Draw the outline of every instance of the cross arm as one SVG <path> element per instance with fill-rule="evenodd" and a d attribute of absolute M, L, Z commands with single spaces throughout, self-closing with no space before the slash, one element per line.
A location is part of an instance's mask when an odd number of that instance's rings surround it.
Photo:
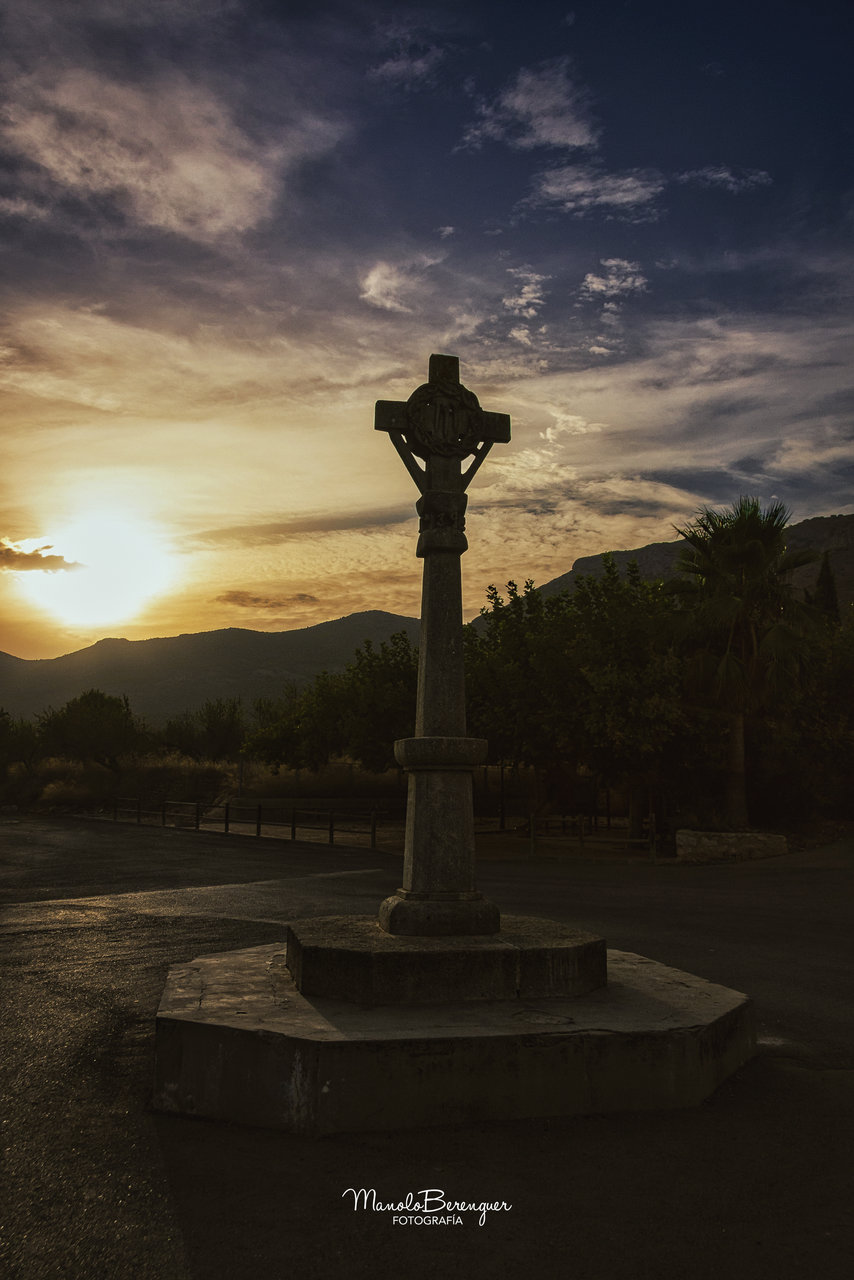
<path fill-rule="evenodd" d="M 401 401 L 377 400 L 375 408 L 375 429 L 390 433 L 399 432 L 404 433 L 407 429 L 407 402 Z M 479 434 L 480 440 L 491 443 L 508 443 L 511 438 L 511 420 L 510 415 L 480 410 L 481 417 Z"/>

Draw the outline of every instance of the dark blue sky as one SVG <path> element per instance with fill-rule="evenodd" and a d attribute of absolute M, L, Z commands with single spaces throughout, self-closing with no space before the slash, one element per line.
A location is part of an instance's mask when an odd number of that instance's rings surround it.
<path fill-rule="evenodd" d="M 745 492 L 784 500 L 796 518 L 852 510 L 852 21 L 850 5 L 601 3 L 300 4 L 234 0 L 25 0 L 6 9 L 0 49 L 0 268 L 3 293 L 0 376 L 7 464 L 1 490 L 6 555 L 0 579 L 9 630 L 0 648 L 22 653 L 60 651 L 101 635 L 108 622 L 64 613 L 50 594 L 64 576 L 39 564 L 46 554 L 76 558 L 69 532 L 87 512 L 127 512 L 171 558 L 172 575 L 111 628 L 131 636 L 236 624 L 277 630 L 372 606 L 416 612 L 417 584 L 406 520 L 412 485 L 387 442 L 371 435 L 373 399 L 404 397 L 423 379 L 431 350 L 460 355 L 464 380 L 488 407 L 512 413 L 514 442 L 493 452 L 472 489 L 472 549 L 466 559 L 469 612 L 479 607 L 487 581 L 557 576 L 578 556 L 665 538 L 703 503 L 726 504 Z"/>

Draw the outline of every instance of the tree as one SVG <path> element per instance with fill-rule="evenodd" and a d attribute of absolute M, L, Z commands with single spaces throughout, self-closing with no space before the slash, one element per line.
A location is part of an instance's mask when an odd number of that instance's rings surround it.
<path fill-rule="evenodd" d="M 127 698 L 108 695 L 97 689 L 90 689 L 57 710 L 49 709 L 38 717 L 39 735 L 47 754 L 83 762 L 92 761 L 114 771 L 119 771 L 119 758 L 135 749 L 141 739 L 141 732 L 133 715 Z"/>
<path fill-rule="evenodd" d="M 418 655 L 403 631 L 376 648 L 367 640 L 342 673 L 321 672 L 307 687 L 283 700 L 278 711 L 266 704 L 263 709 L 264 721 L 246 744 L 250 753 L 272 765 L 288 764 L 292 767 L 317 769 L 334 757 L 347 755 L 370 771 L 381 772 L 394 764 L 393 745 L 396 739 L 413 735 L 414 727 Z"/>
<path fill-rule="evenodd" d="M 492 586 L 478 625 L 467 628 L 467 680 L 471 730 L 489 739 L 493 757 L 533 766 L 538 776 L 538 789 L 543 800 L 574 776 L 583 764 L 611 783 L 625 779 L 644 795 L 660 780 L 664 751 L 684 723 L 679 694 L 679 660 L 672 650 L 670 621 L 675 605 L 659 583 L 645 582 L 634 564 L 622 578 L 612 558 L 605 557 L 603 576 L 580 578 L 572 591 L 545 598 L 529 580 L 521 594 L 514 582 L 508 583 L 506 599 Z"/>
<path fill-rule="evenodd" d="M 689 525 L 676 530 L 685 541 L 680 553 L 672 591 L 684 607 L 686 645 L 692 657 L 696 689 L 701 696 L 712 697 L 728 722 L 728 758 L 726 764 L 725 812 L 727 824 L 736 829 L 748 825 L 747 779 L 745 745 L 747 720 L 779 697 L 787 681 L 795 677 L 805 655 L 805 638 L 810 619 L 808 607 L 796 597 L 789 578 L 793 570 L 816 559 L 811 550 L 787 551 L 785 536 L 790 514 L 778 501 L 763 509 L 757 497 L 740 497 L 732 507 L 721 512 L 706 507 Z"/>
<path fill-rule="evenodd" d="M 567 650 L 571 610 L 567 594 L 544 598 L 529 579 L 521 593 L 513 580 L 506 584 L 506 600 L 492 584 L 487 591 L 488 608 L 483 607 L 478 623 L 464 628 L 468 731 L 489 741 L 491 758 L 515 765 L 533 766 L 543 780 L 551 765 L 577 763 L 580 698 L 578 673 Z"/>
<path fill-rule="evenodd" d="M 159 733 L 159 740 L 166 748 L 200 761 L 236 761 L 240 755 L 247 732 L 241 700 L 237 698 L 208 699 L 200 708 L 170 719 Z"/>
<path fill-rule="evenodd" d="M 583 680 L 583 740 L 586 745 L 586 763 L 609 783 L 623 782 L 628 792 L 631 834 L 640 837 L 643 819 L 653 802 L 663 803 L 665 792 L 672 789 L 674 771 L 678 773 L 676 743 L 684 745 L 687 724 L 682 699 L 682 663 L 673 646 L 674 601 L 661 582 L 642 579 L 636 562 L 631 562 L 622 577 L 612 557 L 606 555 L 602 576 L 580 578 L 572 595 L 573 635 L 572 655 Z"/>
<path fill-rule="evenodd" d="M 356 652 L 353 662 L 347 666 L 337 686 L 341 730 L 346 752 L 370 771 L 381 772 L 394 765 L 394 741 L 412 736 L 415 722 L 418 667 L 418 651 L 404 631 L 394 634 L 376 650 L 369 640 Z"/>
<path fill-rule="evenodd" d="M 828 550 L 824 549 L 814 590 L 807 594 L 807 598 L 824 617 L 829 624 L 837 624 L 841 621 L 835 577 L 830 563 Z"/>
<path fill-rule="evenodd" d="M 200 744 L 203 758 L 213 761 L 222 760 L 236 761 L 242 748 L 246 732 L 241 702 L 239 698 L 210 699 L 205 702 L 198 713 L 200 733 Z"/>

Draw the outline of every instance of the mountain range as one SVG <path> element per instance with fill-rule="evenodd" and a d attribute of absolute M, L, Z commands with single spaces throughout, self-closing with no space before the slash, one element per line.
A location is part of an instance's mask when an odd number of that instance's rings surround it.
<path fill-rule="evenodd" d="M 241 697 L 247 707 L 259 696 L 277 696 L 288 682 L 304 683 L 321 670 L 341 670 L 367 639 L 376 645 L 403 630 L 417 644 L 419 620 L 381 611 L 366 611 L 301 629 L 282 632 L 260 632 L 234 628 L 148 640 L 104 639 L 84 649 L 53 659 L 25 660 L 0 652 L 0 707 L 16 717 L 31 718 L 51 706 L 57 708 L 88 689 L 97 688 L 108 694 L 127 696 L 133 711 L 154 727 L 169 718 L 200 706 L 208 699 Z M 835 579 L 841 609 L 854 603 L 854 514 L 811 518 L 788 528 L 788 544 L 791 549 L 810 547 L 820 557 L 826 550 Z M 645 578 L 672 576 L 681 540 L 610 553 L 621 570 L 634 559 Z M 547 595 L 569 589 L 580 575 L 602 574 L 602 554 L 576 559 L 571 570 L 539 588 Z M 796 586 L 809 589 L 815 584 L 819 559 L 795 574 Z"/>
<path fill-rule="evenodd" d="M 786 540 L 788 550 L 810 549 L 816 553 L 816 561 L 795 571 L 792 577 L 794 585 L 801 589 L 812 589 L 815 585 L 822 555 L 826 550 L 835 581 L 840 609 L 854 602 L 854 515 L 836 515 L 825 517 L 814 517 L 788 527 Z M 649 579 L 674 576 L 679 550 L 685 544 L 681 538 L 674 541 L 653 543 L 638 549 L 608 552 L 622 572 L 631 560 L 636 562 L 642 576 Z M 578 577 L 588 575 L 599 576 L 603 571 L 604 554 L 577 559 L 569 572 L 554 579 L 540 588 L 544 594 L 555 594 L 570 588 Z"/>
<path fill-rule="evenodd" d="M 208 699 L 241 697 L 248 708 L 256 697 L 279 696 L 288 682 L 304 683 L 321 670 L 341 670 L 366 640 L 376 644 L 403 630 L 417 643 L 419 620 L 382 611 L 367 611 L 297 630 L 268 633 L 235 628 L 134 641 L 112 638 L 55 659 L 23 660 L 0 652 L 0 706 L 15 717 L 31 718 L 50 706 L 57 708 L 88 689 L 97 688 L 110 695 L 127 696 L 133 712 L 153 726 L 200 706 Z"/>

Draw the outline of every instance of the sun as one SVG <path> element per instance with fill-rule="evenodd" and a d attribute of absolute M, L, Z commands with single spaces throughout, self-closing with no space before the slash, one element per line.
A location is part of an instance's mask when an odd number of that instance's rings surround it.
<path fill-rule="evenodd" d="M 58 620 L 70 625 L 89 627 L 115 624 L 132 620 L 149 600 L 167 589 L 174 577 L 175 563 L 160 529 L 152 523 L 127 511 L 101 509 L 80 514 L 54 533 L 32 544 L 42 550 L 49 545 L 51 556 L 61 556 L 76 568 L 51 572 L 31 570 L 17 574 L 19 588 L 31 603 Z"/>

